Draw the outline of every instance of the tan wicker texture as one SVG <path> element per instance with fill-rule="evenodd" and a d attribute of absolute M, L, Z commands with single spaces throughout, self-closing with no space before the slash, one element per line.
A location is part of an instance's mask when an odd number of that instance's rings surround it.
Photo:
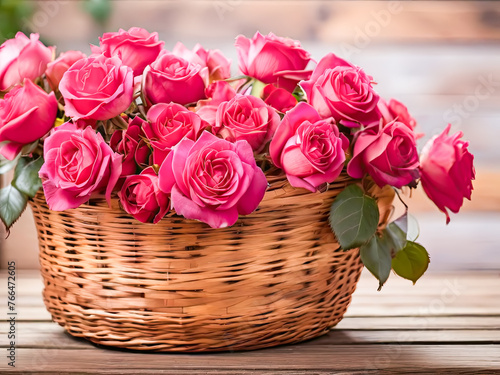
<path fill-rule="evenodd" d="M 94 201 L 77 209 L 54 213 L 48 209 L 43 194 L 39 193 L 32 203 L 39 238 L 41 268 L 45 284 L 44 301 L 53 318 L 71 334 L 102 345 L 139 350 L 192 352 L 201 351 L 249 350 L 310 339 L 326 332 L 341 320 L 351 299 L 362 268 L 358 250 L 341 251 L 328 225 L 329 208 L 335 196 L 352 180 L 342 175 L 326 192 L 313 194 L 303 189 L 294 189 L 280 178 L 274 180 L 256 212 L 239 220 L 234 227 L 214 230 L 204 224 L 171 215 L 156 225 L 141 223 L 121 211 L 115 198 L 111 210 L 103 200 Z M 391 195 L 380 209 L 388 213 L 392 200 Z M 382 222 L 388 217 L 382 212 Z"/>

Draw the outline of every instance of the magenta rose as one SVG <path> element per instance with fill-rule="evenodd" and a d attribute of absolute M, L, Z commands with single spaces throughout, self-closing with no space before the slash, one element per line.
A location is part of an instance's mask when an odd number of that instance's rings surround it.
<path fill-rule="evenodd" d="M 408 110 L 406 106 L 400 102 L 394 99 L 391 99 L 387 102 L 381 98 L 380 99 L 378 105 L 378 109 L 385 123 L 388 123 L 394 120 L 402 123 L 406 125 L 411 129 L 414 130 L 417 124 L 415 119 L 410 115 Z"/>
<path fill-rule="evenodd" d="M 144 91 L 146 98 L 150 104 L 165 103 L 175 102 L 184 105 L 194 103 L 201 99 L 205 98 L 205 92 L 206 82 L 208 78 L 208 68 L 193 64 L 171 53 L 163 53 L 155 62 L 150 65 L 150 70 L 146 72 L 146 77 L 144 87 Z"/>
<path fill-rule="evenodd" d="M 59 89 L 65 101 L 65 113 L 75 121 L 81 118 L 99 120 L 106 120 L 114 117 L 127 110 L 133 99 L 133 73 L 131 68 L 122 64 L 121 60 L 117 57 L 106 58 L 104 54 L 79 60 L 67 70 L 60 82 Z"/>
<path fill-rule="evenodd" d="M 195 113 L 190 111 L 180 104 L 172 103 L 167 104 L 161 103 L 155 105 L 150 108 L 147 114 L 147 118 L 149 122 L 145 122 L 142 126 L 145 135 L 153 149 L 153 163 L 161 165 L 173 147 L 177 144 L 185 137 L 195 141 L 208 124 L 204 121 Z"/>
<path fill-rule="evenodd" d="M 132 68 L 135 76 L 142 75 L 145 68 L 156 60 L 163 48 L 164 42 L 159 41 L 157 32 L 151 33 L 144 29 L 136 27 L 132 27 L 127 31 L 121 29 L 117 32 L 104 33 L 103 36 L 99 38 L 100 46 L 91 46 L 93 54 L 102 54 L 107 57 L 117 56 L 122 60 L 123 64 Z"/>
<path fill-rule="evenodd" d="M 277 88 L 270 84 L 264 87 L 262 94 L 262 98 L 266 104 L 274 108 L 281 113 L 285 113 L 294 107 L 297 103 L 297 99 L 289 92 L 283 89 Z"/>
<path fill-rule="evenodd" d="M 53 47 L 47 47 L 40 42 L 38 34 L 30 34 L 30 38 L 21 32 L 18 32 L 15 37 L 4 42 L 0 47 L 0 91 L 6 91 L 18 84 L 22 83 L 25 79 L 34 80 L 43 75 L 47 67 L 47 64 L 52 60 L 54 51 Z"/>
<path fill-rule="evenodd" d="M 270 145 L 270 155 L 274 165 L 284 170 L 288 180 L 292 186 L 308 189 L 313 192 L 318 190 L 319 186 L 325 183 L 333 182 L 340 174 L 343 168 L 346 157 L 345 152 L 349 145 L 348 139 L 342 134 L 332 120 L 323 120 L 314 108 L 307 103 L 301 102 L 294 108 L 286 113 Z"/>
<path fill-rule="evenodd" d="M 214 126 L 216 121 L 216 116 L 217 110 L 219 106 L 222 102 L 229 101 L 236 96 L 236 91 L 228 82 L 224 81 L 215 81 L 208 86 L 205 91 L 208 99 L 198 101 L 197 105 L 196 112 L 202 119 L 212 126 Z"/>
<path fill-rule="evenodd" d="M 418 174 L 419 160 L 415 136 L 412 130 L 407 126 L 400 122 L 394 121 L 384 126 L 380 124 L 372 126 L 356 133 L 354 140 L 353 157 L 348 165 L 347 171 L 350 176 L 354 178 L 363 178 L 366 172 L 370 175 L 378 186 L 382 187 L 386 185 L 390 185 L 399 188 L 409 184 L 418 178 Z"/>
<path fill-rule="evenodd" d="M 145 135 L 142 129 L 142 125 L 146 122 L 137 116 L 129 120 L 129 124 L 126 130 L 116 130 L 112 135 L 109 143 L 112 150 L 122 155 L 123 155 L 122 168 L 121 177 L 135 174 L 138 167 L 143 167 L 146 163 L 147 165 L 150 152 L 149 148 L 144 141 Z"/>
<path fill-rule="evenodd" d="M 292 92 L 299 81 L 310 78 L 311 70 L 305 70 L 311 58 L 309 53 L 300 47 L 300 42 L 292 39 L 279 37 L 271 33 L 265 36 L 257 32 L 252 39 L 247 38 L 241 35 L 236 38 L 236 47 L 238 55 L 239 65 L 242 74 L 255 78 L 265 83 L 274 85 Z"/>
<path fill-rule="evenodd" d="M 29 80 L 25 79 L 24 86 L 17 86 L 5 95 L 4 99 L 0 101 L 0 143 L 7 142 L 0 150 L 0 153 L 8 159 L 12 161 L 25 145 L 33 142 L 47 134 L 54 125 L 56 119 L 58 106 L 57 101 L 53 92 L 48 94 Z"/>
<path fill-rule="evenodd" d="M 260 152 L 270 140 L 273 136 L 280 122 L 280 118 L 276 111 L 265 103 L 262 99 L 248 95 L 241 95 L 239 94 L 229 101 L 221 103 L 218 108 L 216 115 L 216 122 L 212 129 L 213 133 L 232 142 L 240 140 L 246 140 L 251 146 L 254 151 Z"/>
<path fill-rule="evenodd" d="M 309 80 L 299 84 L 306 93 L 308 102 L 314 107 L 323 118 L 333 117 L 339 124 L 349 127 L 367 126 L 378 122 L 380 115 L 376 108 L 380 97 L 372 88 L 372 77 L 366 75 L 362 69 L 347 62 L 330 53 L 322 59 L 314 70 Z"/>
<path fill-rule="evenodd" d="M 420 174 L 422 187 L 428 196 L 447 217 L 447 224 L 450 220 L 448 209 L 454 213 L 458 213 L 463 203 L 464 198 L 471 199 L 471 194 L 473 189 L 472 182 L 475 178 L 475 171 L 473 163 L 474 156 L 468 150 L 469 143 L 460 139 L 463 135 L 463 132 L 458 132 L 453 135 L 448 135 L 451 127 L 449 124 L 446 129 L 439 135 L 432 138 L 425 146 L 421 156 Z"/>
<path fill-rule="evenodd" d="M 50 209 L 54 211 L 61 211 L 78 207 L 90 199 L 93 194 L 104 192 L 109 205 L 112 192 L 121 174 L 121 164 L 122 156 L 113 152 L 109 145 L 105 142 L 101 135 L 97 133 L 90 127 L 79 129 L 73 124 L 67 123 L 57 128 L 44 142 L 44 163 L 40 170 L 39 175 L 42 180 L 45 197 Z"/>
<path fill-rule="evenodd" d="M 159 188 L 159 180 L 154 168 L 150 167 L 145 169 L 138 175 L 131 175 L 126 178 L 120 192 L 118 193 L 121 204 L 124 210 L 142 223 L 158 223 L 165 215 L 169 210 L 170 203 L 169 199 L 169 195 L 163 192 Z"/>
<path fill-rule="evenodd" d="M 196 142 L 185 138 L 174 148 L 165 161 L 159 171 L 160 187 L 164 192 L 171 193 L 171 203 L 177 214 L 182 215 L 186 218 L 202 221 L 214 228 L 219 228 L 231 226 L 237 221 L 239 214 L 248 215 L 255 210 L 263 198 L 267 187 L 267 182 L 264 173 L 256 164 L 251 147 L 246 141 L 239 141 L 232 143 L 216 137 L 208 132 L 204 132 Z"/>
<path fill-rule="evenodd" d="M 57 89 L 62 78 L 65 72 L 76 62 L 81 59 L 86 58 L 86 55 L 79 51 L 68 51 L 60 54 L 58 58 L 48 64 L 45 74 L 50 85 L 53 90 Z"/>
<path fill-rule="evenodd" d="M 196 44 L 192 51 L 188 49 L 179 41 L 173 49 L 172 53 L 188 61 L 193 64 L 197 64 L 203 67 L 207 67 L 210 81 L 214 81 L 227 79 L 231 77 L 231 61 L 224 56 L 220 50 L 205 50 L 200 44 Z"/>

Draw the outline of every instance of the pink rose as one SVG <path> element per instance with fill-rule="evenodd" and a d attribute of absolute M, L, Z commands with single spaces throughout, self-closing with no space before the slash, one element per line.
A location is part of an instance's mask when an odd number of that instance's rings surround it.
<path fill-rule="evenodd" d="M 116 130 L 112 135 L 110 141 L 110 146 L 112 150 L 122 155 L 123 156 L 121 177 L 135 174 L 138 167 L 143 167 L 146 163 L 147 165 L 150 152 L 149 148 L 144 141 L 145 135 L 142 129 L 142 125 L 146 122 L 137 116 L 132 119 L 129 119 L 129 124 L 127 130 Z"/>
<path fill-rule="evenodd" d="M 366 75 L 362 69 L 347 62 L 330 53 L 323 58 L 314 70 L 310 80 L 299 83 L 306 94 L 308 102 L 314 107 L 323 118 L 333 117 L 339 123 L 348 127 L 358 127 L 362 124 L 366 126 L 378 122 L 380 115 L 377 110 L 379 96 L 372 88 L 372 77 Z"/>
<path fill-rule="evenodd" d="M 208 78 L 208 68 L 204 68 L 199 65 L 192 64 L 185 60 L 170 53 L 163 53 L 155 62 L 150 65 L 150 69 L 146 74 L 144 89 L 145 96 L 150 104 L 165 103 L 175 102 L 184 105 L 194 103 L 201 99 L 205 99 L 205 84 Z"/>
<path fill-rule="evenodd" d="M 180 104 L 172 103 L 167 104 L 161 103 L 155 105 L 150 108 L 147 114 L 147 118 L 149 122 L 145 122 L 142 126 L 144 133 L 153 149 L 153 163 L 161 165 L 173 147 L 177 144 L 185 137 L 195 141 L 208 124 L 204 121 L 195 113 L 190 111 Z"/>
<path fill-rule="evenodd" d="M 349 145 L 348 139 L 340 133 L 338 128 L 331 120 L 322 120 L 316 110 L 307 103 L 301 102 L 294 108 L 286 113 L 270 145 L 270 154 L 274 165 L 284 170 L 291 185 L 307 189 L 313 192 L 318 190 L 319 185 L 332 182 L 341 174 L 346 158 L 345 152 Z"/>
<path fill-rule="evenodd" d="M 196 44 L 192 51 L 188 49 L 179 41 L 173 49 L 172 53 L 188 61 L 193 64 L 197 64 L 203 67 L 207 67 L 209 76 L 211 82 L 214 81 L 227 79 L 231 77 L 231 61 L 224 56 L 220 50 L 205 50 L 200 44 Z"/>
<path fill-rule="evenodd" d="M 418 178 L 418 174 L 419 160 L 415 136 L 412 130 L 407 126 L 400 122 L 394 121 L 384 126 L 381 124 L 372 126 L 356 133 L 354 140 L 353 157 L 348 165 L 347 171 L 350 176 L 354 178 L 363 178 L 366 172 L 370 175 L 378 186 L 382 187 L 386 185 L 390 185 L 399 188 L 409 184 Z"/>
<path fill-rule="evenodd" d="M 90 127 L 83 129 L 78 129 L 74 124 L 66 123 L 55 130 L 44 142 L 44 163 L 40 170 L 39 175 L 42 180 L 44 192 L 49 208 L 55 212 L 78 207 L 90 199 L 93 194 L 105 191 L 105 196 L 110 204 L 111 193 L 121 175 L 121 165 L 122 155 L 115 154 L 99 133 L 97 133 Z"/>
<path fill-rule="evenodd" d="M 40 42 L 38 34 L 30 34 L 30 38 L 21 32 L 18 32 L 15 37 L 4 42 L 0 47 L 0 91 L 5 91 L 18 84 L 22 83 L 25 79 L 34 80 L 44 74 L 48 64 L 53 58 L 53 47 L 47 47 Z"/>
<path fill-rule="evenodd" d="M 408 110 L 406 106 L 400 102 L 394 99 L 391 99 L 387 102 L 381 98 L 380 99 L 378 104 L 378 108 L 385 123 L 388 123 L 394 120 L 396 120 L 406 125 L 411 129 L 414 130 L 417 124 L 415 119 L 410 115 Z"/>
<path fill-rule="evenodd" d="M 57 101 L 53 92 L 48 94 L 29 80 L 25 79 L 24 86 L 17 86 L 5 95 L 4 99 L 0 101 L 0 143 L 7 142 L 0 150 L 0 153 L 8 159 L 12 161 L 25 145 L 33 142 L 45 135 L 54 125 L 56 119 L 58 106 Z"/>
<path fill-rule="evenodd" d="M 473 189 L 472 182 L 475 178 L 475 171 L 473 163 L 474 156 L 468 150 L 469 143 L 460 139 L 463 135 L 462 131 L 450 136 L 448 136 L 451 126 L 449 124 L 446 129 L 439 135 L 432 138 L 425 146 L 421 156 L 420 174 L 422 187 L 428 196 L 447 217 L 447 223 L 449 223 L 450 219 L 447 209 L 457 214 L 463 203 L 464 198 L 471 199 L 471 194 Z"/>
<path fill-rule="evenodd" d="M 86 55 L 79 51 L 68 51 L 60 54 L 58 58 L 47 65 L 46 76 L 48 81 L 50 85 L 53 90 L 57 90 L 60 82 L 65 72 L 76 62 L 81 59 L 86 58 Z"/>
<path fill-rule="evenodd" d="M 297 103 L 297 99 L 289 92 L 283 89 L 277 88 L 270 84 L 264 87 L 262 94 L 262 98 L 266 104 L 274 108 L 281 113 L 285 113 L 294 107 Z"/>
<path fill-rule="evenodd" d="M 178 214 L 188 219 L 200 220 L 215 228 L 231 226 L 237 221 L 239 214 L 248 215 L 255 210 L 263 198 L 267 187 L 266 177 L 262 171 L 256 164 L 251 147 L 246 141 L 239 141 L 232 143 L 216 137 L 208 132 L 204 132 L 196 142 L 185 138 L 176 146 L 166 159 L 159 172 L 160 188 L 167 193 L 171 192 L 171 199 L 172 205 Z"/>
<path fill-rule="evenodd" d="M 121 60 L 117 57 L 108 58 L 102 55 L 79 60 L 67 70 L 60 82 L 59 89 L 65 101 L 65 114 L 75 120 L 82 118 L 98 120 L 108 120 L 126 111 L 133 99 L 133 74 L 131 68 L 122 64 Z"/>
<path fill-rule="evenodd" d="M 246 140 L 251 146 L 254 151 L 260 152 L 270 140 L 273 136 L 280 122 L 280 117 L 274 109 L 265 104 L 263 100 L 254 96 L 237 94 L 231 101 L 221 103 L 218 108 L 216 115 L 216 122 L 212 130 L 215 135 L 219 135 L 223 138 L 232 142 L 240 140 Z"/>
<path fill-rule="evenodd" d="M 236 46 L 238 55 L 239 65 L 242 74 L 255 78 L 265 83 L 274 85 L 292 92 L 299 81 L 306 79 L 310 76 L 311 70 L 305 70 L 311 58 L 309 53 L 300 47 L 300 42 L 292 39 L 279 37 L 271 33 L 266 36 L 262 36 L 258 31 L 251 40 L 241 35 L 236 38 Z"/>
<path fill-rule="evenodd" d="M 135 76 L 142 75 L 145 68 L 156 60 L 163 48 L 165 42 L 159 41 L 157 32 L 150 34 L 147 30 L 137 27 L 133 27 L 126 31 L 122 29 L 117 32 L 106 33 L 99 39 L 100 43 L 99 47 L 91 45 L 93 54 L 102 54 L 108 57 L 117 56 L 122 60 L 124 65 L 131 67 Z"/>
<path fill-rule="evenodd" d="M 217 109 L 221 103 L 230 100 L 236 96 L 236 91 L 228 82 L 224 81 L 215 81 L 208 86 L 205 91 L 208 99 L 198 101 L 196 113 L 211 126 L 215 125 Z"/>
<path fill-rule="evenodd" d="M 170 203 L 169 200 L 169 195 L 163 192 L 159 189 L 158 176 L 152 167 L 144 169 L 139 175 L 131 175 L 126 178 L 121 190 L 118 194 L 120 199 L 121 204 L 124 210 L 142 223 L 158 223 L 165 215 L 169 210 Z"/>

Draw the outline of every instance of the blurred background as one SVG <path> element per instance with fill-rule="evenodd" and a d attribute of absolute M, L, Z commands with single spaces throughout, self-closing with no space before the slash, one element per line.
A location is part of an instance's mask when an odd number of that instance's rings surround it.
<path fill-rule="evenodd" d="M 426 136 L 420 140 L 420 146 L 430 137 L 440 132 L 450 122 L 454 131 L 463 131 L 475 156 L 477 173 L 472 202 L 466 202 L 460 215 L 453 215 L 450 225 L 445 226 L 445 217 L 419 192 L 406 200 L 420 223 L 421 233 L 420 240 L 431 254 L 430 272 L 466 269 L 500 269 L 500 251 L 497 244 L 500 238 L 500 4 L 494 1 L 271 1 L 245 0 L 200 1 L 140 0 L 46 0 L 40 1 L 0 0 L 0 41 L 14 36 L 17 31 L 38 32 L 45 44 L 57 46 L 57 53 L 71 49 L 78 49 L 90 54 L 89 43 L 98 44 L 98 36 L 105 32 L 137 26 L 158 32 L 169 50 L 180 40 L 191 49 L 197 42 L 208 48 L 218 48 L 234 61 L 233 71 L 237 74 L 237 59 L 233 44 L 238 33 L 250 37 L 257 31 L 299 39 L 316 60 L 331 51 L 361 67 L 378 82 L 377 89 L 384 98 L 393 97 L 405 103 Z M 0 233 L 0 265 L 5 268 L 7 260 L 16 260 L 17 268 L 38 269 L 36 234 L 31 214 L 28 210 L 12 230 L 9 238 L 4 241 L 5 233 Z"/>

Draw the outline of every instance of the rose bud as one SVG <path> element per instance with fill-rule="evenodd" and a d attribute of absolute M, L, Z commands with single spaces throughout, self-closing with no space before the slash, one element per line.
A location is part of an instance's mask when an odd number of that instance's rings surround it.
<path fill-rule="evenodd" d="M 171 203 L 177 214 L 182 215 L 186 218 L 202 221 L 214 228 L 221 228 L 231 226 L 238 220 L 239 214 L 248 215 L 255 210 L 263 198 L 267 187 L 267 181 L 263 172 L 256 164 L 251 147 L 246 141 L 239 141 L 232 143 L 216 137 L 210 133 L 205 131 L 196 142 L 192 140 L 185 138 L 173 149 L 159 170 L 160 188 L 167 193 L 171 193 Z"/>
<path fill-rule="evenodd" d="M 350 176 L 358 179 L 364 177 L 365 173 L 368 173 L 379 187 L 389 185 L 399 188 L 409 184 L 418 178 L 418 174 L 419 160 L 415 136 L 412 130 L 407 126 L 400 122 L 394 121 L 384 126 L 381 124 L 372 126 L 356 133 L 354 140 L 353 157 L 348 165 L 347 171 Z"/>
<path fill-rule="evenodd" d="M 8 159 L 12 161 L 25 145 L 32 143 L 47 134 L 54 125 L 57 114 L 57 101 L 53 92 L 48 94 L 29 80 L 25 79 L 24 86 L 17 86 L 5 95 L 4 99 L 0 101 L 0 143 L 7 142 L 0 150 L 0 153 Z"/>
<path fill-rule="evenodd" d="M 262 98 L 266 104 L 274 108 L 281 113 L 285 113 L 297 105 L 297 100 L 291 93 L 283 89 L 277 88 L 270 84 L 264 87 L 262 94 Z"/>
<path fill-rule="evenodd" d="M 152 167 L 148 167 L 142 171 L 139 175 L 131 175 L 126 178 L 118 195 L 122 206 L 124 210 L 142 223 L 158 223 L 166 214 L 169 210 L 170 203 L 169 200 L 169 195 L 163 192 L 159 189 L 158 176 Z"/>
<path fill-rule="evenodd" d="M 420 174 L 422 187 L 428 196 L 436 205 L 440 210 L 446 214 L 448 224 L 450 219 L 447 209 L 455 213 L 458 213 L 463 203 L 464 198 L 470 200 L 473 188 L 472 182 L 475 178 L 475 171 L 473 163 L 474 156 L 468 150 L 469 143 L 460 139 L 463 135 L 463 132 L 458 132 L 453 135 L 448 135 L 451 127 L 449 124 L 441 134 L 434 137 L 426 144 L 421 154 Z"/>
<path fill-rule="evenodd" d="M 239 67 L 243 74 L 257 79 L 265 83 L 274 85 L 279 88 L 292 92 L 299 81 L 310 78 L 311 70 L 305 70 L 311 58 L 309 53 L 300 47 L 300 42 L 292 39 L 279 37 L 271 33 L 264 36 L 257 32 L 252 39 L 247 38 L 241 35 L 237 37 L 235 45 L 238 53 Z"/>
<path fill-rule="evenodd" d="M 44 142 L 44 162 L 38 174 L 42 180 L 45 197 L 49 208 L 54 211 L 61 211 L 78 207 L 89 200 L 95 194 L 105 191 L 105 197 L 110 205 L 111 194 L 121 174 L 121 164 L 122 156 L 114 152 L 101 136 L 90 127 L 79 129 L 73 124 L 67 123 L 57 128 Z"/>
<path fill-rule="evenodd" d="M 123 64 L 121 60 L 117 57 L 106 58 L 104 54 L 79 60 L 67 70 L 60 82 L 59 89 L 65 101 L 65 113 L 75 121 L 81 118 L 99 120 L 107 120 L 119 115 L 127 109 L 133 100 L 133 74 L 131 68 Z M 103 86 L 103 80 L 106 80 L 107 84 Z"/>
<path fill-rule="evenodd" d="M 384 99 L 380 98 L 378 105 L 378 110 L 380 111 L 381 115 L 384 120 L 384 123 L 388 123 L 394 120 L 402 123 L 406 125 L 411 129 L 414 130 L 417 124 L 415 119 L 410 115 L 408 110 L 406 106 L 400 102 L 394 99 L 390 99 L 387 103 Z"/>
<path fill-rule="evenodd" d="M 81 59 L 86 58 L 86 55 L 79 51 L 68 51 L 60 54 L 58 58 L 47 65 L 46 76 L 52 90 L 57 90 L 60 82 L 65 72 L 76 62 Z"/>
<path fill-rule="evenodd" d="M 367 126 L 378 122 L 380 117 L 377 107 L 379 97 L 372 87 L 372 77 L 366 75 L 362 69 L 347 62 L 330 53 L 323 58 L 314 70 L 310 80 L 299 83 L 306 94 L 308 102 L 317 110 L 321 117 L 326 118 L 332 117 L 341 125 L 355 128 L 361 125 Z"/>
<path fill-rule="evenodd" d="M 346 158 L 345 152 L 349 145 L 348 139 L 340 133 L 338 127 L 329 120 L 323 120 L 314 108 L 307 103 L 301 102 L 294 108 L 286 113 L 273 138 L 270 145 L 270 154 L 274 165 L 284 170 L 288 180 L 292 186 L 304 188 L 313 192 L 318 190 L 319 185 L 332 182 L 341 174 Z"/>
<path fill-rule="evenodd" d="M 0 47 L 0 91 L 6 91 L 27 79 L 34 81 L 38 77 L 42 76 L 46 69 L 48 63 L 53 59 L 54 47 L 47 47 L 39 41 L 39 34 L 30 34 L 30 38 L 21 32 L 18 32 L 15 37 L 4 42 Z"/>
<path fill-rule="evenodd" d="M 204 121 L 195 113 L 176 103 L 166 104 L 162 103 L 154 105 L 150 108 L 147 114 L 148 122 L 144 122 L 142 126 L 144 134 L 153 149 L 153 163 L 161 165 L 173 147 L 177 144 L 185 137 L 195 141 L 208 124 Z"/>
<path fill-rule="evenodd" d="M 123 64 L 132 68 L 134 76 L 138 76 L 142 75 L 145 68 L 156 60 L 163 48 L 165 42 L 159 41 L 157 32 L 150 34 L 147 30 L 137 27 L 133 27 L 126 31 L 121 29 L 117 32 L 104 33 L 99 39 L 101 45 L 97 46 L 91 45 L 92 54 L 102 54 L 107 57 L 117 56 L 122 60 Z"/>
<path fill-rule="evenodd" d="M 217 109 L 215 125 L 212 130 L 215 135 L 219 135 L 232 142 L 239 140 L 246 140 L 255 152 L 260 152 L 270 140 L 273 136 L 280 122 L 280 118 L 276 111 L 270 107 L 260 98 L 238 94 L 230 101 L 221 103 Z"/>

